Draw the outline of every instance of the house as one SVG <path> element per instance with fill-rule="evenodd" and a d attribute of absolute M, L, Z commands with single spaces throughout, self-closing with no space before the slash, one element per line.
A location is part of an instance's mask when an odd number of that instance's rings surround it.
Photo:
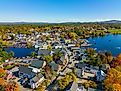
<path fill-rule="evenodd" d="M 46 62 L 41 60 L 33 60 L 30 65 L 30 69 L 31 67 L 35 73 L 36 73 L 40 72 L 40 68 L 41 70 L 46 64 Z"/>
<path fill-rule="evenodd" d="M 75 63 L 75 67 L 79 69 L 81 69 L 85 68 L 86 64 L 82 63 Z"/>
<path fill-rule="evenodd" d="M 43 40 L 36 40 L 35 43 L 34 47 L 36 48 L 43 49 L 47 49 L 48 45 L 47 43 L 42 41 Z"/>
<path fill-rule="evenodd" d="M 71 43 L 71 39 L 65 39 L 65 41 L 64 39 L 65 43 Z"/>
<path fill-rule="evenodd" d="M 34 47 L 36 48 L 40 48 L 38 47 L 42 46 L 42 41 L 38 40 L 35 42 L 35 43 Z"/>
<path fill-rule="evenodd" d="M 62 45 L 58 42 L 54 42 L 52 45 L 53 49 L 63 48 L 62 47 Z"/>
<path fill-rule="evenodd" d="M 102 81 L 105 79 L 106 75 L 102 70 L 98 70 L 100 71 L 97 71 L 96 76 L 96 80 L 101 82 Z"/>
<path fill-rule="evenodd" d="M 51 55 L 52 53 L 52 51 L 51 50 L 43 49 L 39 49 L 38 52 L 38 56 Z"/>
<path fill-rule="evenodd" d="M 102 64 L 100 69 L 104 71 L 104 72 L 108 72 L 106 71 L 110 69 L 110 65 L 108 64 Z"/>
<path fill-rule="evenodd" d="M 47 32 L 44 32 L 40 34 L 48 36 L 51 35 Z"/>
<path fill-rule="evenodd" d="M 23 85 L 28 84 L 32 89 L 37 88 L 44 79 L 44 76 L 40 73 L 35 73 L 32 68 L 29 68 L 24 66 L 20 66 L 19 69 L 19 76 L 21 79 L 21 84 Z"/>
<path fill-rule="evenodd" d="M 54 46 L 55 49 L 62 48 L 62 45 L 60 44 Z"/>
<path fill-rule="evenodd" d="M 68 55 L 65 49 L 63 48 L 61 49 L 55 49 L 54 48 L 53 53 L 57 54 L 55 53 L 60 53 L 61 55 L 61 57 L 58 57 L 60 58 L 56 60 L 56 63 L 60 65 L 65 65 L 68 61 Z"/>
<path fill-rule="evenodd" d="M 65 50 L 61 50 L 62 55 L 58 61 L 57 59 L 57 63 L 61 65 L 64 65 L 65 67 L 66 63 L 68 63 L 68 55 L 66 51 Z"/>
<path fill-rule="evenodd" d="M 67 43 L 67 46 L 68 48 L 71 47 L 77 46 L 73 43 Z"/>
<path fill-rule="evenodd" d="M 60 41 L 60 43 L 65 43 L 64 39 L 61 38 Z"/>
<path fill-rule="evenodd" d="M 72 46 L 71 49 L 71 51 L 75 52 L 76 51 L 80 51 L 80 48 L 75 46 Z"/>
<path fill-rule="evenodd" d="M 48 44 L 46 43 L 42 43 L 42 45 L 38 48 L 41 49 L 48 49 Z"/>
<path fill-rule="evenodd" d="M 83 87 L 79 87 L 77 83 L 73 81 L 74 82 L 70 82 L 68 86 L 66 87 L 64 91 L 85 91 L 87 90 Z"/>
<path fill-rule="evenodd" d="M 88 91 L 100 91 L 102 90 L 97 90 L 93 88 L 88 88 Z"/>
<path fill-rule="evenodd" d="M 37 73 L 39 74 L 35 74 L 37 75 L 35 76 L 31 79 L 30 78 L 30 83 L 29 84 L 33 90 L 34 89 L 36 88 L 44 81 L 44 77 L 41 73 Z"/>
<path fill-rule="evenodd" d="M 58 73 L 60 70 L 60 66 L 53 61 L 50 63 L 49 64 L 49 65 L 53 71 L 56 71 Z"/>
<path fill-rule="evenodd" d="M 90 66 L 90 72 L 95 73 L 97 73 L 99 71 L 99 67 L 97 66 Z"/>
<path fill-rule="evenodd" d="M 76 73 L 77 77 L 82 78 L 83 77 L 85 73 L 84 74 L 84 69 L 76 69 Z"/>
<path fill-rule="evenodd" d="M 23 66 L 20 66 L 19 69 L 19 73 L 18 74 L 20 78 L 25 78 L 23 77 L 31 78 L 37 74 L 31 70 L 33 69 Z"/>

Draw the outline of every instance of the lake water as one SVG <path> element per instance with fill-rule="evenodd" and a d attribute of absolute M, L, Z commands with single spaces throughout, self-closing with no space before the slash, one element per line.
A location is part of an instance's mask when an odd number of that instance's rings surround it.
<path fill-rule="evenodd" d="M 93 45 L 90 47 L 95 48 L 98 50 L 96 51 L 104 51 L 102 52 L 106 51 L 110 51 L 113 55 L 113 56 L 117 56 L 120 52 L 121 54 L 121 35 L 113 35 L 109 34 L 103 37 L 99 37 L 91 38 L 88 39 L 90 44 L 91 44 Z"/>
<path fill-rule="evenodd" d="M 14 57 L 25 57 L 32 54 L 30 53 L 34 51 L 34 49 L 24 48 L 6 48 L 5 50 L 8 52 L 13 51 L 14 53 Z"/>

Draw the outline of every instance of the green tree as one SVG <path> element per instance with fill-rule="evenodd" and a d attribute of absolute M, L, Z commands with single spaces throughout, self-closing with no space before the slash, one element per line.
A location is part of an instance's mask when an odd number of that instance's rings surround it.
<path fill-rule="evenodd" d="M 70 72 L 66 74 L 64 78 L 58 80 L 58 85 L 61 90 L 63 90 L 69 83 L 73 81 L 77 81 L 77 79 L 75 75 L 73 74 L 75 73 Z"/>
<path fill-rule="evenodd" d="M 52 62 L 53 60 L 52 56 L 48 55 L 49 56 L 44 56 L 44 60 L 48 63 Z"/>
<path fill-rule="evenodd" d="M 8 53 L 10 54 L 8 54 L 10 58 L 14 57 L 14 52 L 12 51 L 10 52 Z"/>
<path fill-rule="evenodd" d="M 35 52 L 31 52 L 31 56 L 34 57 L 36 57 L 36 53 Z"/>
<path fill-rule="evenodd" d="M 47 48 L 48 50 L 52 50 L 52 46 L 50 44 Z"/>
<path fill-rule="evenodd" d="M 70 32 L 69 35 L 69 37 L 73 40 L 77 38 L 78 36 L 76 33 L 72 32 Z"/>
<path fill-rule="evenodd" d="M 93 81 L 89 81 L 85 82 L 82 84 L 86 89 L 91 88 L 97 88 L 97 84 Z"/>

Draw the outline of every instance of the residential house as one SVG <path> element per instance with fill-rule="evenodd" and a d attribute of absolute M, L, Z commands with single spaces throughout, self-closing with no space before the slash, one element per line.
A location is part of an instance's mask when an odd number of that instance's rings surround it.
<path fill-rule="evenodd" d="M 54 42 L 52 45 L 53 49 L 63 48 L 61 47 L 63 46 L 59 43 L 58 42 Z"/>
<path fill-rule="evenodd" d="M 88 91 L 100 91 L 102 90 L 97 90 L 93 88 L 88 88 Z"/>
<path fill-rule="evenodd" d="M 100 71 L 97 71 L 96 76 L 96 80 L 101 82 L 102 81 L 105 79 L 106 75 L 102 70 L 98 70 Z"/>
<path fill-rule="evenodd" d="M 34 89 L 36 88 L 44 81 L 44 77 L 41 73 L 37 73 L 39 74 L 35 74 L 37 75 L 35 76 L 31 79 L 30 78 L 30 83 L 29 84 L 33 90 Z"/>
<path fill-rule="evenodd" d="M 19 69 L 19 73 L 18 74 L 20 78 L 25 78 L 23 77 L 31 78 L 37 74 L 31 70 L 33 69 L 23 66 L 20 66 Z"/>
<path fill-rule="evenodd" d="M 39 49 L 38 52 L 38 56 L 43 56 L 46 55 L 44 56 L 48 55 L 52 55 L 52 51 L 51 50 L 43 49 Z"/>
<path fill-rule="evenodd" d="M 35 73 L 32 68 L 27 67 L 23 66 L 20 66 L 19 69 L 19 76 L 21 79 L 21 84 L 23 85 L 27 84 L 30 85 L 30 86 L 32 89 L 37 88 L 44 79 L 44 76 L 40 73 Z"/>
<path fill-rule="evenodd" d="M 41 49 L 48 49 L 48 44 L 46 43 L 42 43 L 42 45 L 38 48 Z"/>
<path fill-rule="evenodd" d="M 75 52 L 76 51 L 80 51 L 80 48 L 75 46 L 72 46 L 71 49 L 71 51 Z"/>
<path fill-rule="evenodd" d="M 43 35 L 47 36 L 51 35 L 47 32 L 40 33 Z"/>
<path fill-rule="evenodd" d="M 32 71 L 36 73 L 40 72 L 40 68 L 41 70 L 46 64 L 46 62 L 42 60 L 33 60 L 30 65 L 30 69 L 31 68 L 34 70 Z"/>
<path fill-rule="evenodd" d="M 84 75 L 85 74 L 84 69 L 76 69 L 76 73 L 77 77 L 82 78 Z"/>
<path fill-rule="evenodd" d="M 73 47 L 77 46 L 73 43 L 67 43 L 67 47 L 70 48 L 68 47 Z"/>
<path fill-rule="evenodd" d="M 60 58 L 57 60 L 56 61 L 57 64 L 61 65 L 65 65 L 68 61 L 68 56 L 67 51 L 63 48 L 61 49 L 55 49 L 54 48 L 53 53 L 57 54 L 55 53 L 61 53 L 62 54 Z"/>
<path fill-rule="evenodd" d="M 99 67 L 97 66 L 90 66 L 90 72 L 95 73 L 95 74 L 99 71 Z"/>
<path fill-rule="evenodd" d="M 54 72 L 55 70 L 58 74 L 61 68 L 60 67 L 60 66 L 53 61 L 50 63 L 49 64 L 49 65 Z"/>
<path fill-rule="evenodd" d="M 86 64 L 82 63 L 75 63 L 75 67 L 79 69 L 81 69 L 85 68 Z"/>
<path fill-rule="evenodd" d="M 71 43 L 71 39 L 65 39 L 65 41 L 64 39 L 65 43 Z"/>
<path fill-rule="evenodd" d="M 108 64 L 102 64 L 100 69 L 104 71 L 104 72 L 108 72 L 106 71 L 110 69 L 110 65 Z"/>
<path fill-rule="evenodd" d="M 36 40 L 34 47 L 36 48 L 40 48 L 38 47 L 42 46 L 43 42 L 42 44 L 42 41 L 38 40 Z"/>
<path fill-rule="evenodd" d="M 81 86 L 80 88 L 77 83 L 73 81 L 74 82 L 70 82 L 68 86 L 66 87 L 64 91 L 86 91 L 86 89 L 85 88 Z"/>
<path fill-rule="evenodd" d="M 60 39 L 60 43 L 65 43 L 64 39 Z"/>

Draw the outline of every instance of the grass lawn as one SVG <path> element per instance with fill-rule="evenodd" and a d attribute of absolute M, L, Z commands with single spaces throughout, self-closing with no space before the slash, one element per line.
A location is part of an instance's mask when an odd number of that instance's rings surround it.
<path fill-rule="evenodd" d="M 109 32 L 113 34 L 121 34 L 121 29 L 114 29 L 110 30 L 106 30 Z"/>

